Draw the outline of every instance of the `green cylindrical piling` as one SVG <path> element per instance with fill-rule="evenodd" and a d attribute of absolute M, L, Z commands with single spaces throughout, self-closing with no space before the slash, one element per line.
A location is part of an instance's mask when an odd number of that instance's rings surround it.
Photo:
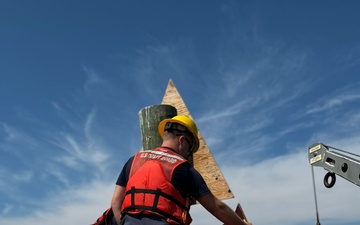
<path fill-rule="evenodd" d="M 162 120 L 167 118 L 171 118 L 177 115 L 177 111 L 176 108 L 170 105 L 151 105 L 153 106 L 148 106 L 140 110 L 138 115 L 139 115 L 141 135 L 143 147 L 143 150 L 151 150 L 162 145 L 162 140 L 158 132 L 158 125 Z"/>

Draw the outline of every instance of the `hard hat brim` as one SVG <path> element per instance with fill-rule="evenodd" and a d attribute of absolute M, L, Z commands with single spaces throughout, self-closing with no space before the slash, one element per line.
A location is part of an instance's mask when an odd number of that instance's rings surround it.
<path fill-rule="evenodd" d="M 194 146 L 195 151 L 193 152 L 196 152 L 198 150 L 199 146 L 199 139 L 197 133 L 196 134 L 190 129 L 189 128 L 187 124 L 181 121 L 175 119 L 169 118 L 170 119 L 165 119 L 160 122 L 158 126 L 158 131 L 161 138 L 163 137 L 165 126 L 168 122 L 171 122 L 179 124 L 187 128 L 187 129 L 193 136 L 195 140 L 195 148 Z"/>

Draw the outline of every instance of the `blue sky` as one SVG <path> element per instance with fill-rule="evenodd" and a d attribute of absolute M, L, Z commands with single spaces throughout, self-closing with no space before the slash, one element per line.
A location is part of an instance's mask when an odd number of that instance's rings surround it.
<path fill-rule="evenodd" d="M 144 107 L 161 103 L 168 82 L 171 78 L 182 97 L 235 196 L 226 202 L 233 209 L 240 201 L 248 218 L 254 225 L 273 224 L 303 225 L 316 223 L 310 164 L 307 161 L 307 146 L 319 141 L 360 155 L 360 75 L 360 18 L 358 1 L 123 1 L 93 1 L 3 0 L 0 4 L 0 200 L 0 224 L 22 224 L 35 225 L 40 221 L 57 225 L 69 220 L 71 224 L 90 224 L 109 206 L 116 179 L 124 162 L 141 147 L 138 113 Z M 348 225 L 359 224 L 360 188 L 340 178 L 332 189 L 326 189 L 321 183 L 326 171 L 315 167 L 316 184 L 321 224 L 333 225 L 338 224 Z M 222 224 L 209 216 L 201 206 L 192 207 L 193 224 Z"/>

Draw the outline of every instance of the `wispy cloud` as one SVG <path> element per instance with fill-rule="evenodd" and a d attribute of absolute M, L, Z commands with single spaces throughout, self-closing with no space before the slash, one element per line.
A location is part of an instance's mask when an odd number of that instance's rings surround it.
<path fill-rule="evenodd" d="M 9 204 L 5 204 L 4 208 L 2 209 L 1 214 L 3 216 L 9 213 L 14 207 L 14 206 Z"/>
<path fill-rule="evenodd" d="M 8 147 L 13 146 L 19 146 L 24 145 L 22 146 L 27 146 L 27 149 L 34 149 L 38 144 L 37 139 L 32 136 L 22 129 L 20 129 L 5 123 L 1 123 L 1 129 L 4 133 L 3 140 L 0 146 L 4 151 L 6 151 L 10 150 Z M 15 151 L 11 153 L 17 154 L 20 153 L 15 150 L 20 150 L 18 149 L 11 149 Z M 27 151 L 24 148 L 23 151 Z M 7 146 L 6 148 L 5 145 Z"/>
<path fill-rule="evenodd" d="M 341 93 L 343 94 L 326 99 L 324 98 L 315 103 L 310 105 L 307 108 L 309 109 L 304 113 L 309 114 L 318 113 L 323 111 L 327 111 L 328 110 L 333 109 L 338 106 L 352 102 L 357 101 L 360 99 L 360 94 L 354 93 Z"/>
<path fill-rule="evenodd" d="M 58 218 L 64 218 L 68 221 L 72 221 L 72 223 L 90 224 L 96 220 L 110 205 L 111 197 L 115 186 L 114 183 L 106 180 L 92 180 L 94 181 L 82 186 L 72 186 L 71 188 L 58 190 L 42 201 L 42 207 L 38 210 L 36 210 L 30 215 L 20 217 L 15 214 L 15 216 L 10 216 L 8 212 L 14 208 L 10 205 L 5 205 L 2 210 L 3 214 L 0 220 L 3 224 L 25 223 L 32 225 L 38 224 L 40 220 L 44 223 L 63 224 L 64 221 Z"/>
<path fill-rule="evenodd" d="M 51 143 L 61 149 L 65 151 L 67 154 L 61 156 L 57 156 L 55 160 L 62 163 L 66 166 L 81 171 L 85 168 L 86 165 L 92 166 L 100 171 L 104 171 L 106 167 L 106 163 L 103 163 L 110 157 L 106 151 L 107 147 L 102 144 L 101 137 L 97 137 L 92 134 L 93 128 L 94 130 L 93 124 L 96 119 L 96 111 L 94 108 L 86 117 L 85 121 L 75 126 L 76 129 L 69 132 L 62 132 L 57 134 L 53 134 L 52 137 Z"/>
<path fill-rule="evenodd" d="M 332 73 L 344 73 L 344 71 L 351 69 L 360 65 L 360 44 L 355 44 L 357 45 L 349 45 L 344 47 L 339 51 L 335 53 L 334 52 L 335 58 L 335 71 Z"/>
<path fill-rule="evenodd" d="M 252 154 L 266 150 L 281 137 L 291 132 L 308 127 L 309 123 L 301 121 L 292 121 L 290 126 L 286 126 L 286 121 L 291 121 L 293 113 L 287 113 L 297 107 L 300 100 L 318 84 L 318 80 L 311 79 L 305 72 L 308 56 L 306 51 L 299 51 L 293 48 L 288 49 L 275 41 L 255 40 L 245 40 L 252 43 L 248 46 L 244 46 L 234 37 L 230 50 L 224 45 L 218 56 L 219 69 L 222 79 L 213 95 L 208 100 L 209 104 L 202 116 L 196 119 L 197 123 L 207 131 L 202 131 L 209 140 L 209 144 L 217 148 L 217 144 L 226 144 L 226 148 L 218 146 L 222 149 L 218 156 L 222 159 L 226 156 L 226 152 L 234 152 L 234 149 L 239 149 L 235 154 L 241 155 L 251 149 Z M 252 60 L 245 59 L 241 52 L 251 52 L 249 56 Z M 228 61 L 228 50 L 235 54 Z M 279 130 L 279 124 L 284 127 Z M 223 137 L 222 140 L 215 137 Z M 267 132 L 273 130 L 271 134 Z"/>
<path fill-rule="evenodd" d="M 34 172 L 32 171 L 23 171 L 19 173 L 15 173 L 13 176 L 14 180 L 16 181 L 14 182 L 25 182 L 25 183 L 30 181 L 33 177 L 34 176 Z"/>
<path fill-rule="evenodd" d="M 55 186 L 61 186 L 57 184 L 59 182 L 67 188 L 70 187 L 71 184 L 70 179 L 67 175 L 65 171 L 59 166 L 55 164 L 50 162 L 46 162 L 45 165 L 43 165 L 46 169 L 45 174 L 46 172 L 46 178 L 50 176 L 56 178 Z"/>
<path fill-rule="evenodd" d="M 84 89 L 86 93 L 90 93 L 93 89 L 93 86 L 101 83 L 104 82 L 97 72 L 94 69 L 87 67 L 84 66 L 83 69 L 84 70 L 87 77 L 87 79 L 84 84 Z"/>
<path fill-rule="evenodd" d="M 290 126 L 286 127 L 281 131 L 279 133 L 280 136 L 284 136 L 290 133 L 295 132 L 299 130 L 301 130 L 305 128 L 313 127 L 314 126 L 314 122 L 309 121 L 307 122 L 300 122 L 296 124 L 294 124 Z"/>
<path fill-rule="evenodd" d="M 112 149 L 105 143 L 104 138 L 112 139 L 101 134 L 102 128 L 98 121 L 99 117 L 96 108 L 88 100 L 83 88 L 81 93 L 78 89 L 76 98 L 72 99 L 65 96 L 49 101 L 53 109 L 45 118 L 30 112 L 23 113 L 18 108 L 17 121 L 13 123 L 0 121 L 0 150 L 2 154 L 2 161 L 9 157 L 9 160 L 4 161 L 0 167 L 0 197 L 3 201 L 0 205 L 0 212 L 7 215 L 13 215 L 13 211 L 26 214 L 41 207 L 40 203 L 32 199 L 34 193 L 31 191 L 36 189 L 36 195 L 38 199 L 43 199 L 52 191 L 71 188 L 78 183 L 85 182 L 103 174 L 111 164 L 109 160 Z M 91 86 L 102 81 L 93 74 L 86 82 L 87 91 L 91 91 Z M 15 166 L 10 170 L 5 168 L 10 164 Z M 74 90 L 69 90 L 68 95 L 74 94 Z M 89 176 L 84 176 L 85 170 Z M 83 100 L 78 103 L 79 98 Z M 103 176 L 108 177 L 107 173 Z M 81 179 L 76 176 L 80 175 Z"/>

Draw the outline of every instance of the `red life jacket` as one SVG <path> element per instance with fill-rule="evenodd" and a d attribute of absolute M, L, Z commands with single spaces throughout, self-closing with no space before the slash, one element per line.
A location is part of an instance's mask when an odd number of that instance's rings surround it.
<path fill-rule="evenodd" d="M 93 224 L 90 225 L 110 225 L 113 217 L 114 216 L 113 213 L 112 208 L 108 208 Z"/>
<path fill-rule="evenodd" d="M 171 180 L 174 169 L 181 164 L 187 162 L 183 157 L 165 148 L 158 148 L 153 151 L 143 151 L 135 154 L 131 168 L 128 182 L 126 188 L 126 192 L 122 207 L 122 213 L 135 214 L 141 213 L 146 214 L 155 214 L 164 217 L 169 224 L 176 225 L 186 225 L 190 224 L 192 220 L 189 214 L 189 198 L 184 198 L 176 188 L 171 184 Z"/>

